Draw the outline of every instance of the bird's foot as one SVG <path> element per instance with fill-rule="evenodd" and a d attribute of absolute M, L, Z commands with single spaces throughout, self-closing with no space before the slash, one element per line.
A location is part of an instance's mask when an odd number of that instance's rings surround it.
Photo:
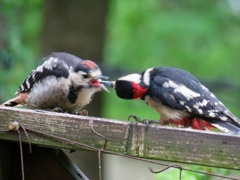
<path fill-rule="evenodd" d="M 63 111 L 60 107 L 56 107 L 52 109 L 34 109 L 35 111 L 43 113 L 56 112 L 63 112 Z"/>
<path fill-rule="evenodd" d="M 162 125 L 169 125 L 170 123 L 170 121 L 168 120 L 159 120 L 159 124 Z"/>
<path fill-rule="evenodd" d="M 63 112 L 62 108 L 58 107 L 56 107 L 50 110 L 53 112 Z"/>
<path fill-rule="evenodd" d="M 88 111 L 87 110 L 83 110 L 75 113 L 77 115 L 88 116 Z"/>
<path fill-rule="evenodd" d="M 142 121 L 138 116 L 137 116 L 133 114 L 128 117 L 128 122 L 132 117 L 136 122 L 144 124 L 148 125 L 151 124 L 155 123 L 153 124 L 158 124 L 160 123 L 154 120 L 143 119 Z"/>

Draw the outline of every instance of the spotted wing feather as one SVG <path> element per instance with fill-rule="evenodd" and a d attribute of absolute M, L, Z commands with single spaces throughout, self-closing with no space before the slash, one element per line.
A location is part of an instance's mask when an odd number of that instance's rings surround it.
<path fill-rule="evenodd" d="M 83 61 L 79 58 L 73 55 L 66 53 L 59 52 L 57 53 L 53 53 L 45 58 L 44 59 L 44 63 L 31 72 L 29 76 L 23 81 L 16 93 L 27 92 L 29 92 L 35 83 L 42 80 L 43 79 L 48 76 L 52 76 L 53 75 L 57 77 L 63 77 L 67 78 L 69 74 L 69 70 L 71 67 L 75 67 L 77 63 L 82 62 Z"/>
<path fill-rule="evenodd" d="M 151 77 L 153 77 L 151 80 L 151 85 L 152 89 L 148 91 L 151 92 L 150 96 L 157 102 L 177 110 L 181 110 L 185 111 L 194 116 L 218 119 L 225 121 L 230 119 L 240 125 L 240 121 L 204 86 L 191 74 L 183 70 L 175 68 L 165 67 L 160 67 L 154 69 L 151 73 Z"/>

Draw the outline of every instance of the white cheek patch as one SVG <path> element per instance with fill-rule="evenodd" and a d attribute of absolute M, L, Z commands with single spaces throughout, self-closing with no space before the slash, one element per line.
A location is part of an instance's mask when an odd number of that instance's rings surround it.
<path fill-rule="evenodd" d="M 80 74 L 75 72 L 71 72 L 69 75 L 69 80 L 70 78 L 73 83 L 74 81 L 74 84 L 79 85 L 83 85 L 89 83 L 86 81 L 84 81 L 82 75 L 80 75 Z"/>
<path fill-rule="evenodd" d="M 141 80 L 141 75 L 139 74 L 129 74 L 131 75 L 124 76 L 118 79 L 118 80 L 122 80 L 126 81 L 135 82 L 136 84 L 140 84 Z"/>
<path fill-rule="evenodd" d="M 153 69 L 154 68 L 150 68 L 148 69 L 147 69 L 143 75 L 143 79 L 144 85 L 145 83 L 148 87 L 150 84 L 150 73 Z"/>

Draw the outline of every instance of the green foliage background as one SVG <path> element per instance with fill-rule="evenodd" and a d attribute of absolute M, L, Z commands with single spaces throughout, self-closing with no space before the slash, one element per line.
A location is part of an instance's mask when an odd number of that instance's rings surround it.
<path fill-rule="evenodd" d="M 206 83 L 207 86 L 235 115 L 240 116 L 239 105 L 240 107 L 240 80 L 239 61 L 240 53 L 239 49 L 240 45 L 240 11 L 236 11 L 230 6 L 229 2 L 224 0 L 214 1 L 199 0 L 191 1 L 186 1 L 132 0 L 113 0 L 110 5 L 108 19 L 108 28 L 107 41 L 105 51 L 105 58 L 106 62 L 114 66 L 124 68 L 131 73 L 137 73 L 154 66 L 172 66 L 184 69 L 192 73 L 202 81 Z M 112 91 L 111 95 L 106 95 L 105 108 L 105 112 L 104 117 L 126 120 L 130 114 L 135 114 L 144 119 L 159 119 L 159 115 L 147 106 L 144 102 L 123 100 L 116 97 L 114 92 Z M 239 172 L 224 169 L 199 166 L 189 166 L 189 168 L 206 172 L 224 175 L 228 175 L 234 173 L 236 178 L 240 176 Z M 183 171 L 183 179 L 194 180 L 219 179 L 214 177 Z M 169 170 L 156 176 L 156 179 L 178 179 L 179 170 Z M 222 84 L 215 84 L 217 82 L 222 82 Z"/>
<path fill-rule="evenodd" d="M 240 117 L 239 104 L 240 106 L 240 80 L 239 61 L 240 53 L 239 49 L 240 45 L 240 12 L 230 5 L 230 1 L 222 0 L 197 0 L 193 1 L 187 0 L 182 1 L 172 0 L 158 1 L 160 0 L 111 0 L 109 6 L 109 11 L 107 19 L 107 38 L 104 53 L 105 61 L 111 67 L 116 67 L 124 69 L 130 73 L 137 72 L 141 72 L 147 68 L 155 66 L 172 66 L 184 69 L 192 73 L 208 86 L 233 113 Z M 6 20 L 5 25 L 7 30 L 3 38 L 7 43 L 0 48 L 0 98 L 1 102 L 12 97 L 18 86 L 25 77 L 30 73 L 29 69 L 33 69 L 38 63 L 39 46 L 39 38 L 41 31 L 43 15 L 43 0 L 3 0 L 0 4 L 0 9 L 2 14 Z M 153 119 L 159 119 L 159 115 L 155 112 L 146 106 L 145 102 L 133 101 L 129 101 L 118 99 L 112 89 L 110 95 L 105 93 L 104 113 L 104 117 L 118 119 L 126 120 L 130 114 L 136 114 L 142 118 Z M 196 166 L 190 168 L 227 175 L 234 173 L 229 170 Z M 164 173 L 156 175 L 156 179 L 172 179 L 178 176 L 178 170 L 168 170 L 168 173 Z M 194 173 L 183 172 L 183 179 L 214 179 L 214 178 Z M 113 81 L 118 77 L 114 74 L 111 76 Z M 240 176 L 240 172 L 234 172 L 236 176 Z M 214 82 L 224 82 L 217 84 Z"/>
<path fill-rule="evenodd" d="M 240 45 L 240 12 L 233 11 L 228 2 L 224 0 L 216 1 L 204 1 L 200 0 L 194 1 L 165 1 L 151 0 L 147 1 L 141 0 L 132 0 L 131 2 L 123 0 L 120 1 L 116 0 L 111 3 L 108 19 L 108 35 L 105 53 L 107 63 L 129 69 L 130 72 L 141 72 L 147 68 L 155 66 L 172 66 L 184 69 L 192 73 L 202 81 L 211 85 L 211 82 L 217 81 L 230 83 L 231 87 L 221 86 L 207 87 L 216 94 L 219 99 L 234 113 L 239 116 L 240 83 L 239 79 L 240 73 L 238 66 L 239 62 L 240 53 L 239 49 Z M 146 118 L 159 119 L 158 114 L 147 108 L 143 102 L 128 102 L 113 96 L 105 96 L 110 100 L 106 102 L 106 109 L 111 109 L 104 115 L 113 118 L 125 119 L 131 113 L 137 114 L 141 117 Z M 112 107 L 112 100 L 116 104 L 120 104 L 121 112 L 118 106 Z"/>
<path fill-rule="evenodd" d="M 13 97 L 17 89 L 20 84 L 26 77 L 37 65 L 38 55 L 40 46 L 39 42 L 39 38 L 41 30 L 42 24 L 43 15 L 42 8 L 43 3 L 42 0 L 3 0 L 0 4 L 0 11 L 1 15 L 5 20 L 2 25 L 6 27 L 3 37 L 0 37 L 6 43 L 0 44 L 0 98 L 1 102 L 10 98 Z"/>

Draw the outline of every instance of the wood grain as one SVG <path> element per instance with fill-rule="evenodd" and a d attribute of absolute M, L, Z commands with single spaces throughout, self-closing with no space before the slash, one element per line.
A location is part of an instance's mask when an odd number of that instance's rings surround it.
<path fill-rule="evenodd" d="M 234 169 L 240 169 L 240 136 L 230 134 L 218 133 L 179 128 L 175 128 L 156 125 L 146 125 L 107 119 L 95 117 L 90 117 L 66 114 L 62 113 L 47 112 L 16 108 L 0 107 L 0 130 L 8 130 L 7 126 L 8 122 L 17 121 L 25 126 L 23 127 L 39 131 L 48 134 L 63 138 L 97 148 L 102 148 L 104 144 L 105 140 L 95 134 L 90 127 L 91 121 L 95 130 L 100 134 L 104 136 L 108 139 L 106 150 L 115 152 L 126 155 L 135 156 L 146 159 L 162 160 L 195 164 Z M 73 149 L 82 149 L 87 148 L 80 145 L 76 145 L 37 134 L 29 131 L 29 135 L 32 143 L 42 146 Z M 0 139 L 18 141 L 17 133 L 14 131 L 0 132 Z M 28 141 L 22 132 L 24 142 Z"/>

